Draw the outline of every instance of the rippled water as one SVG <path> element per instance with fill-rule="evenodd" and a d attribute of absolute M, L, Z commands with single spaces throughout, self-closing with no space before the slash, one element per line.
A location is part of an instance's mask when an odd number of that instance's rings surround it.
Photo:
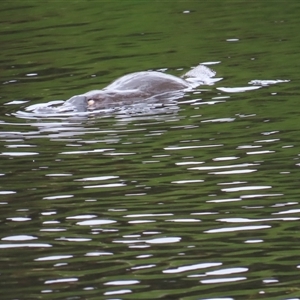
<path fill-rule="evenodd" d="M 299 272 L 299 180 L 298 67 L 298 2 L 289 2 L 289 8 L 277 1 L 271 6 L 266 2 L 214 1 L 205 3 L 193 1 L 157 2 L 100 2 L 48 3 L 12 1 L 3 3 L 1 13 L 1 61 L 0 206 L 1 233 L 0 250 L 0 299 L 223 299 L 300 299 Z M 131 72 L 153 69 L 181 75 L 200 62 L 208 62 L 222 80 L 185 96 L 176 106 L 137 113 L 120 112 L 115 114 L 36 116 L 25 111 L 29 105 L 67 99 L 74 95 L 105 86 L 114 79 Z"/>

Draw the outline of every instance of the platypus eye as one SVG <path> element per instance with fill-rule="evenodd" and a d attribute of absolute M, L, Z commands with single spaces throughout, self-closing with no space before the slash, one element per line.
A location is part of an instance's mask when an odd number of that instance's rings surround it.
<path fill-rule="evenodd" d="M 93 99 L 91 99 L 87 101 L 88 106 L 93 106 L 95 102 Z"/>

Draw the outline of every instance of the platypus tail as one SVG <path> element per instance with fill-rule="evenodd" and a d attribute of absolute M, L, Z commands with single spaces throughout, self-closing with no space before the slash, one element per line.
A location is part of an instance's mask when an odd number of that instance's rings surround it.
<path fill-rule="evenodd" d="M 216 74 L 217 73 L 213 70 L 202 64 L 199 64 L 199 65 L 190 70 L 181 77 L 183 78 L 190 83 L 195 87 L 199 86 L 201 84 L 210 85 L 215 84 L 213 83 L 220 80 L 223 78 L 213 78 Z"/>

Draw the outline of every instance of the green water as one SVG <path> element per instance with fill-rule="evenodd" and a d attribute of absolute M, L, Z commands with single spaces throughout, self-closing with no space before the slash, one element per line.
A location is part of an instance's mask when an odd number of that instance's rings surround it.
<path fill-rule="evenodd" d="M 189 300 L 300 299 L 299 220 L 299 105 L 298 79 L 300 6 L 296 1 L 64 1 L 13 1 L 1 2 L 0 19 L 1 74 L 0 185 L 0 299 L 176 299 Z M 162 70 L 178 76 L 202 62 L 209 63 L 221 80 L 214 85 L 201 87 L 201 93 L 189 93 L 182 99 L 179 108 L 150 114 L 123 114 L 82 117 L 39 117 L 23 114 L 27 106 L 70 97 L 94 89 L 102 88 L 118 77 L 135 71 Z M 258 90 L 247 90 L 253 80 L 259 80 Z M 266 86 L 261 86 L 267 80 L 282 80 Z"/>

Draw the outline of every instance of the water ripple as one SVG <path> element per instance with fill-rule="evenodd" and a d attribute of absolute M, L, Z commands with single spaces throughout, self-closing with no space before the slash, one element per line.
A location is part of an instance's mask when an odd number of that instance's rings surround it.
<path fill-rule="evenodd" d="M 59 260 L 71 258 L 74 256 L 72 255 L 52 255 L 54 256 L 41 257 L 34 260 L 37 261 L 46 261 Z"/>
<path fill-rule="evenodd" d="M 25 247 L 34 248 L 45 248 L 52 247 L 52 245 L 43 243 L 17 243 L 13 244 L 0 244 L 0 248 L 2 249 L 9 248 L 21 248 Z"/>
<path fill-rule="evenodd" d="M 163 273 L 179 273 L 194 270 L 200 269 L 213 267 L 222 265 L 222 263 L 218 262 L 214 263 L 203 263 L 190 265 L 186 266 L 182 266 L 177 268 L 165 270 L 163 270 Z"/>
<path fill-rule="evenodd" d="M 242 187 L 226 188 L 222 189 L 223 192 L 231 192 L 244 191 L 253 190 L 268 189 L 273 187 L 271 186 L 242 186 Z"/>
<path fill-rule="evenodd" d="M 136 280 L 114 280 L 116 281 L 112 281 L 104 283 L 104 285 L 131 285 L 140 283 L 140 281 Z"/>
<path fill-rule="evenodd" d="M 52 284 L 63 283 L 74 282 L 78 281 L 78 278 L 58 278 L 60 279 L 47 280 L 43 283 L 46 284 Z"/>
<path fill-rule="evenodd" d="M 222 283 L 235 282 L 245 280 L 247 280 L 247 277 L 231 277 L 229 278 L 223 278 L 213 279 L 209 279 L 201 280 L 200 282 L 204 284 L 207 284 Z"/>
<path fill-rule="evenodd" d="M 10 236 L 4 237 L 0 240 L 9 241 L 20 241 L 33 240 L 38 238 L 33 236 L 27 235 L 16 235 L 14 236 Z"/>
<path fill-rule="evenodd" d="M 104 295 L 120 295 L 125 294 L 132 293 L 132 290 L 126 289 L 121 289 L 123 290 L 120 290 L 105 292 Z"/>
<path fill-rule="evenodd" d="M 114 223 L 117 221 L 111 220 L 98 220 L 95 219 L 91 220 L 81 221 L 76 223 L 77 225 L 88 226 L 105 225 Z"/>
<path fill-rule="evenodd" d="M 270 228 L 272 227 L 269 225 L 259 225 L 257 226 L 248 226 L 232 227 L 224 228 L 212 229 L 204 231 L 206 233 L 219 233 L 230 232 L 247 231 L 254 230 L 258 230 Z"/>

